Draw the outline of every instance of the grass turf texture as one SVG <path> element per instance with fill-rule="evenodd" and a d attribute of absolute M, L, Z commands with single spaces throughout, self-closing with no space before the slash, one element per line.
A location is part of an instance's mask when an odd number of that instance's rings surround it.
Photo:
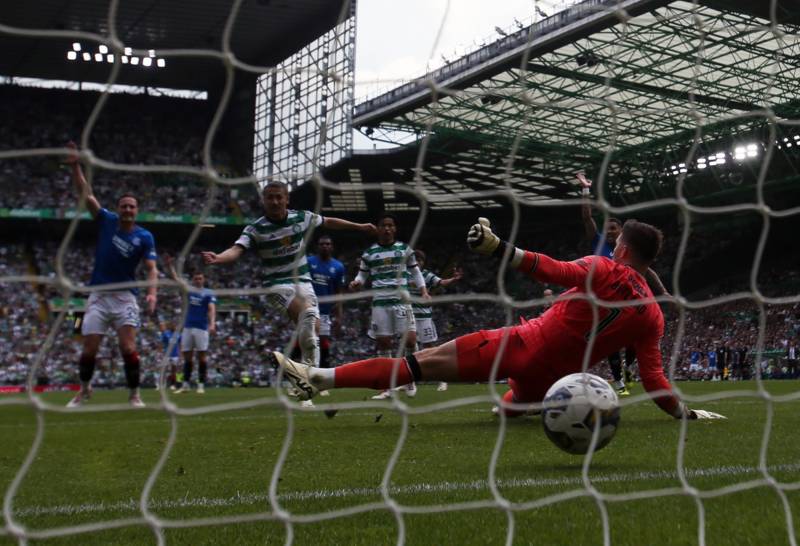
<path fill-rule="evenodd" d="M 152 490 L 149 509 L 160 518 L 191 526 L 164 530 L 169 544 L 285 544 L 288 528 L 279 520 L 192 526 L 191 519 L 273 514 L 268 497 L 269 483 L 289 426 L 288 412 L 281 407 L 265 406 L 177 417 L 176 442 Z M 172 422 L 164 410 L 44 414 L 45 437 L 33 464 L 12 501 L 16 519 L 30 530 L 42 530 L 140 517 L 139 500 L 146 481 L 167 444 Z M 402 430 L 403 417 L 387 403 L 382 406 L 344 410 L 330 421 L 319 412 L 292 412 L 294 434 L 278 487 L 281 510 L 305 517 L 340 510 L 354 510 L 349 516 L 293 524 L 294 544 L 388 544 L 397 542 L 399 522 L 383 502 L 379 485 Z M 494 501 L 488 480 L 491 455 L 499 437 L 500 421 L 491 415 L 489 402 L 408 416 L 408 434 L 391 477 L 391 499 L 410 511 L 402 516 L 407 544 L 503 544 L 510 518 Z M 499 493 L 513 504 L 514 544 L 603 544 L 601 510 L 580 481 L 583 457 L 560 452 L 544 435 L 539 416 L 508 421 L 495 472 Z M 680 423 L 667 417 L 651 401 L 626 402 L 616 438 L 592 459 L 588 474 L 594 488 L 604 494 L 631 494 L 680 487 L 676 462 Z M 727 414 L 729 421 L 688 422 L 684 467 L 689 484 L 704 493 L 761 479 L 757 469 L 769 408 L 761 398 L 739 396 L 692 405 Z M 703 500 L 705 540 L 710 544 L 789 544 L 782 500 L 773 488 L 763 485 Z M 671 494 L 652 498 L 616 500 L 605 504 L 613 544 L 696 544 L 699 506 L 691 496 Z M 800 400 L 775 403 L 766 461 L 774 478 L 795 488 L 786 492 L 796 534 L 800 534 L 800 442 L 797 430 Z M 30 406 L 4 405 L 0 411 L 0 482 L 6 491 L 30 448 L 35 435 L 36 413 Z M 147 525 L 135 523 L 112 529 L 33 541 L 29 544 L 154 544 L 155 536 Z M 194 393 L 171 396 L 184 409 L 275 396 L 271 389 L 211 389 L 203 396 Z M 455 386 L 443 394 L 426 384 L 415 399 L 400 398 L 416 409 L 458 398 L 487 395 L 487 385 Z M 755 382 L 679 384 L 688 394 L 697 395 L 756 389 Z M 337 391 L 320 403 L 364 400 L 372 391 Z M 773 396 L 798 392 L 797 381 L 763 383 Z M 125 401 L 124 392 L 96 392 L 91 404 Z M 68 394 L 44 394 L 47 402 L 66 403 Z M 144 392 L 145 402 L 156 403 L 157 392 Z M 448 506 L 462 510 L 429 513 Z M 0 544 L 16 543 L 9 537 L 0 537 Z"/>

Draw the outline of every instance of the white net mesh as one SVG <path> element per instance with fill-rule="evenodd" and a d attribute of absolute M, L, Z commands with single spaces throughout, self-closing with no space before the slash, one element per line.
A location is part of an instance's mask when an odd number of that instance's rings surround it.
<path fill-rule="evenodd" d="M 280 389 L 214 405 L 179 405 L 169 392 L 161 390 L 151 433 L 159 441 L 157 461 L 147 471 L 138 498 L 50 506 L 46 502 L 48 486 L 35 471 L 49 437 L 61 434 L 47 426 L 75 426 L 73 450 L 81 451 L 84 436 L 100 432 L 119 442 L 125 436 L 110 425 L 95 430 L 87 419 L 66 423 L 64 405 L 34 391 L 37 373 L 64 335 L 68 305 L 58 313 L 29 363 L 26 396 L 0 399 L 4 411 L 16 406 L 29 409 L 34 432 L 5 490 L 3 535 L 22 544 L 52 538 L 87 540 L 93 534 L 133 527 L 149 528 L 156 542 L 163 545 L 176 531 L 264 523 L 282 527 L 282 535 L 265 526 L 263 537 L 292 544 L 303 526 L 341 520 L 366 530 L 379 528 L 367 541 L 409 543 L 408 521 L 425 514 L 425 525 L 440 525 L 435 514 L 491 513 L 486 522 L 500 533 L 494 538 L 513 545 L 523 535 L 527 515 L 582 499 L 591 501 L 604 545 L 612 542 L 612 510 L 633 501 L 690 499 L 687 540 L 706 543 L 708 505 L 717 499 L 765 489 L 779 501 L 771 517 L 779 520 L 786 543 L 797 544 L 791 494 L 798 489 L 796 452 L 772 463 L 773 431 L 788 432 L 777 416 L 800 399 L 800 390 L 775 394 L 762 380 L 767 327 L 772 312 L 800 302 L 797 292 L 769 295 L 758 281 L 772 222 L 797 216 L 800 206 L 768 204 L 765 192 L 771 159 L 790 142 L 798 119 L 772 105 L 790 103 L 799 97 L 787 83 L 796 80 L 797 27 L 777 22 L 778 1 L 770 0 L 767 19 L 744 16 L 716 17 L 701 3 L 679 2 L 641 13 L 642 1 L 586 2 L 586 20 L 611 15 L 619 22 L 599 33 L 607 45 L 599 94 L 552 95 L 554 82 L 530 87 L 522 76 L 511 92 L 519 108 L 510 122 L 504 112 L 488 112 L 488 126 L 503 127 L 511 136 L 505 157 L 506 179 L 483 190 L 460 191 L 459 200 L 507 203 L 504 214 L 513 213 L 507 238 L 515 243 L 528 225 L 522 210 L 534 217 L 544 207 L 575 207 L 580 198 L 538 201 L 538 194 L 527 194 L 514 182 L 515 164 L 526 151 L 525 138 L 530 132 L 554 145 L 569 131 L 577 141 L 602 143 L 594 204 L 604 215 L 633 215 L 661 207 L 674 207 L 679 215 L 680 242 L 674 254 L 672 296 L 657 299 L 677 304 L 677 322 L 668 327 L 668 375 L 676 377 L 684 358 L 687 325 L 695 312 L 751 301 L 758 334 L 754 354 L 754 383 L 698 395 L 674 382 L 675 391 L 690 405 L 760 402 L 764 411 L 755 464 L 740 464 L 735 456 L 737 438 L 730 436 L 724 464 L 699 469 L 690 464 L 690 424 L 683 420 L 672 445 L 674 465 L 668 470 L 624 470 L 624 461 L 597 474 L 592 454 L 555 477 L 538 478 L 503 466 L 505 458 L 527 466 L 523 453 L 507 454 L 512 441 L 532 449 L 504 416 L 482 435 L 495 435 L 490 454 L 462 471 L 463 480 L 414 483 L 414 470 L 402 469 L 404 482 L 397 482 L 398 467 L 413 464 L 403 458 L 410 449 L 421 458 L 444 454 L 457 467 L 461 453 L 473 451 L 468 443 L 427 448 L 424 429 L 430 416 L 446 414 L 465 427 L 473 426 L 475 405 L 499 404 L 502 388 L 491 380 L 488 389 L 424 405 L 407 404 L 400 396 L 383 403 L 350 399 L 332 404 L 344 416 L 374 416 L 377 423 L 385 411 L 398 419 L 396 436 L 362 437 L 359 450 L 381 454 L 380 480 L 367 487 L 331 488 L 317 478 L 308 481 L 320 487 L 287 490 L 280 483 L 299 456 L 321 458 L 326 455 L 301 446 L 319 441 L 306 431 L 329 405 L 303 410 Z M 204 446 L 180 447 L 178 437 L 184 429 L 208 436 L 221 431 L 203 428 L 203 418 L 281 421 L 282 437 L 263 438 L 257 425 L 248 432 L 273 450 L 252 449 L 264 458 L 269 480 L 250 492 L 239 493 L 243 484 L 228 484 L 229 496 L 167 496 L 159 485 L 171 461 L 205 457 Z M 679 280 L 697 218 L 703 215 L 731 216 L 748 212 L 761 218 L 762 227 L 756 239 L 747 288 L 700 300 L 686 299 Z M 80 149 L 90 180 L 97 169 L 117 173 L 162 173 L 184 175 L 207 187 L 204 207 L 180 254 L 179 271 L 200 235 L 218 190 L 253 183 L 251 178 L 225 178 L 212 167 L 211 144 L 231 95 L 231 79 L 236 69 L 260 74 L 271 70 L 239 62 L 229 44 L 241 1 L 234 1 L 227 20 L 221 49 L 164 50 L 162 57 L 203 56 L 221 60 L 229 78 L 202 147 L 202 166 L 141 165 L 105 160 L 93 154 L 90 135 L 109 95 L 102 93 L 82 131 Z M 729 204 L 696 204 L 694 189 L 687 187 L 689 171 L 710 168 L 718 156 L 703 156 L 704 127 L 723 125 L 733 135 L 753 118 L 761 119 L 764 130 L 755 169 L 752 200 Z M 426 169 L 431 138 L 449 118 L 437 114 L 455 101 L 493 97 L 494 90 L 485 82 L 464 89 L 426 78 L 420 82 L 437 98 L 415 121 L 422 134 L 412 181 L 390 184 L 389 190 L 419 201 L 419 216 L 409 243 L 413 248 L 424 235 L 442 197 L 430 191 Z M 625 205 L 609 200 L 630 146 L 672 134 L 676 125 L 686 128 L 688 152 L 663 167 L 674 180 L 670 195 L 654 192 L 654 199 Z M 656 46 L 643 57 L 692 87 L 649 104 L 619 82 L 633 50 L 649 40 Z M 73 217 L 56 252 L 53 276 L 17 271 L 0 277 L 5 292 L 40 284 L 59 290 L 63 299 L 92 292 L 79 284 L 66 265 L 81 218 Z M 518 310 L 547 304 L 546 298 L 515 299 L 507 287 L 507 262 L 502 262 L 493 292 L 435 296 L 437 307 L 448 305 L 496 306 L 510 325 Z M 42 39 L 59 38 L 104 43 L 119 55 L 128 47 L 116 31 L 115 16 L 120 2 L 111 0 L 108 16 L 108 34 L 15 28 L 0 24 L 0 33 Z M 755 104 L 748 110 L 724 108 L 701 97 L 700 89 L 714 89 L 726 98 L 738 87 Z M 0 160 L 39 159 L 66 153 L 62 147 L 2 150 Z M 263 286 L 242 281 L 239 287 L 216 288 L 219 296 L 255 296 L 267 293 Z M 660 42 L 653 27 L 687 29 L 696 33 L 676 43 Z M 75 411 L 99 416 L 130 409 L 127 404 L 93 403 Z M 189 284 L 161 280 L 161 291 L 178 291 L 182 298 L 181 319 L 186 311 Z M 613 131 L 602 135 L 585 118 L 600 111 Z M 642 393 L 623 400 L 623 412 L 649 403 L 650 394 Z M 318 173 L 313 182 L 319 193 L 342 189 Z M 559 178 L 584 166 L 580 158 L 573 162 L 561 159 Z M 481 121 L 466 109 L 455 121 L 477 129 Z M 731 43 L 748 44 L 746 58 L 723 52 Z M 362 183 L 358 191 L 387 193 L 387 183 Z M 194 540 L 235 541 L 235 535 L 193 535 Z M 686 68 L 666 53 L 671 49 L 694 60 Z M 615 494 L 606 484 L 632 483 L 634 489 Z M 739 63 L 745 76 L 732 82 L 730 62 Z M 394 525 L 377 524 L 371 515 L 389 513 Z M 645 443 L 649 432 L 632 428 L 628 433 Z M 528 33 L 529 44 L 544 38 L 540 27 Z M 634 166 L 630 181 L 653 175 Z M 455 4 L 447 8 L 442 26 L 459 12 Z M 649 81 L 641 85 L 669 88 L 672 82 Z M 717 476 L 731 480 L 723 485 L 701 480 Z M 526 51 L 519 66 L 524 69 L 535 56 Z M 51 526 L 36 525 L 37 518 L 56 518 Z M 120 67 L 114 63 L 108 83 L 114 83 Z M 243 455 L 238 446 L 230 444 L 231 458 Z M 558 113 L 546 121 L 538 117 L 543 110 Z M 329 450 L 340 449 L 335 438 L 324 443 Z M 317 142 L 315 166 L 326 146 Z M 474 465 L 484 469 L 485 478 L 475 478 Z M 344 297 L 350 303 L 369 296 L 361 294 Z M 738 149 L 723 156 L 731 162 L 740 154 Z M 159 369 L 165 375 L 169 362 L 164 356 Z M 360 454 L 350 452 L 347 463 L 352 465 Z M 537 462 L 533 470 L 543 470 L 548 460 Z M 549 77 L 565 77 L 551 66 Z M 320 472 L 337 472 L 321 462 Z M 471 521 L 455 524 L 471 530 Z M 634 48 L 630 34 L 639 32 Z M 589 296 L 597 312 L 599 300 Z M 139 282 L 118 287 L 147 286 Z M 317 470 L 306 461 L 307 473 Z M 667 420 L 658 427 L 675 427 Z"/>

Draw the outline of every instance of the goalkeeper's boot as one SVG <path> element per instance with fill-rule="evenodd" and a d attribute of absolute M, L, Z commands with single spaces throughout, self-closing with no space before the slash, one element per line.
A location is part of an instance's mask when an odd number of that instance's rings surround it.
<path fill-rule="evenodd" d="M 437 389 L 438 392 L 442 392 L 447 391 L 448 387 L 448 386 L 447 382 L 440 382 L 437 388 Z"/>
<path fill-rule="evenodd" d="M 310 375 L 310 371 L 311 367 L 294 361 L 277 351 L 268 352 L 271 364 L 275 370 L 283 369 L 283 375 L 297 391 L 298 398 L 302 401 L 309 400 L 315 396 L 320 392 L 312 383 Z"/>
<path fill-rule="evenodd" d="M 304 400 L 300 402 L 300 407 L 303 408 L 311 408 L 315 407 L 314 402 L 313 404 L 312 400 L 308 399 L 309 400 Z"/>
<path fill-rule="evenodd" d="M 67 403 L 66 408 L 75 408 L 80 407 L 87 401 L 91 398 L 92 392 L 91 388 L 82 389 Z"/>
<path fill-rule="evenodd" d="M 416 396 L 417 392 L 417 388 L 415 383 L 413 382 L 405 386 L 405 391 L 407 396 L 412 398 Z"/>
<path fill-rule="evenodd" d="M 616 388 L 618 396 L 622 397 L 626 396 L 630 396 L 630 392 L 626 385 L 621 385 L 623 386 Z"/>

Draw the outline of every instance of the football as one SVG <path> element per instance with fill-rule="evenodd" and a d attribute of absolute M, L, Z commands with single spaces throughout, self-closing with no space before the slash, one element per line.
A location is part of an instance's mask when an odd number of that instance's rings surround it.
<path fill-rule="evenodd" d="M 587 373 L 575 373 L 562 378 L 551 386 L 547 392 L 543 402 L 543 424 L 546 435 L 556 446 L 569 453 L 576 454 L 586 454 L 590 447 L 594 428 L 599 425 L 599 435 L 595 451 L 604 448 L 615 435 L 620 418 L 620 411 L 618 397 L 611 385 L 601 377 Z"/>

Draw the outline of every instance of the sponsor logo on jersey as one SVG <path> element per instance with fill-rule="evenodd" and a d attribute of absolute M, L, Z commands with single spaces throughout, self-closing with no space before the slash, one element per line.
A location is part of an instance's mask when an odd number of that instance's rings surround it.
<path fill-rule="evenodd" d="M 125 258 L 130 257 L 135 249 L 134 245 L 126 241 L 117 235 L 114 235 L 112 239 L 112 243 L 117 249 Z"/>

